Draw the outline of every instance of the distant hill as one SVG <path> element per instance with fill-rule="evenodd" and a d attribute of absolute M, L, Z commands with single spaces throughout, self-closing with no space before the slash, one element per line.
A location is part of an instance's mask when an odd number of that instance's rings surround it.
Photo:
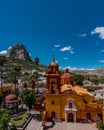
<path fill-rule="evenodd" d="M 16 44 L 9 49 L 8 50 L 6 56 L 7 58 L 11 58 L 18 59 L 25 61 L 32 61 L 30 57 L 29 52 L 27 51 L 25 46 L 21 44 L 17 44 L 19 43 Z"/>
<path fill-rule="evenodd" d="M 20 66 L 23 72 L 31 72 L 35 70 L 36 68 L 36 66 L 30 57 L 29 53 L 26 48 L 23 44 L 18 43 L 16 44 L 9 49 L 7 50 L 7 54 L 5 55 L 7 60 L 5 64 L 4 65 L 6 70 L 11 69 L 13 68 L 11 67 Z M 39 70 L 46 71 L 47 66 L 39 63 Z M 34 58 L 35 60 L 35 57 Z"/>
<path fill-rule="evenodd" d="M 104 68 L 98 68 L 100 69 L 90 70 L 76 70 L 72 71 L 73 73 L 80 74 L 84 76 L 84 80 L 87 81 L 89 81 L 97 85 L 100 84 L 98 83 L 104 84 Z"/>
<path fill-rule="evenodd" d="M 31 59 L 28 51 L 27 51 L 25 46 L 21 44 L 16 44 L 10 48 L 7 52 L 6 58 L 7 56 L 7 61 L 5 65 L 6 70 L 7 70 L 15 66 L 19 66 L 17 65 L 21 66 L 22 72 L 34 72 L 36 70 L 36 66 L 32 60 Z M 99 68 L 101 69 L 89 70 L 70 70 L 71 73 L 79 74 L 84 76 L 84 80 L 87 81 L 87 80 L 92 82 L 96 84 L 100 83 L 104 84 L 104 68 Z M 39 70 L 40 76 L 41 74 L 43 78 L 45 75 L 46 69 L 47 71 L 47 66 L 39 63 Z M 61 69 L 62 73 L 64 73 L 63 69 L 62 71 Z"/>

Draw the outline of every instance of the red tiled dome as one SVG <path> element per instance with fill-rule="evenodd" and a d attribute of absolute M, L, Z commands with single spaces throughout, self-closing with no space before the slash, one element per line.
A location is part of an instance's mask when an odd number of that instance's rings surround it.
<path fill-rule="evenodd" d="M 10 101 L 17 100 L 19 98 L 14 94 L 9 94 L 9 95 L 5 97 L 5 101 Z"/>
<path fill-rule="evenodd" d="M 66 71 L 61 77 L 61 79 L 72 79 L 72 76 L 70 74 L 68 69 L 66 69 Z"/>

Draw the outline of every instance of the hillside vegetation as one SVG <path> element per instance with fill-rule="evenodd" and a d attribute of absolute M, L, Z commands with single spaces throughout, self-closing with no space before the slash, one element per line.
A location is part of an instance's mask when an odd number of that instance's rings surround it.
<path fill-rule="evenodd" d="M 29 53 L 26 48 L 26 47 L 21 44 L 17 44 L 19 43 L 16 44 L 7 51 L 6 60 L 2 67 L 3 67 L 3 71 L 5 71 L 5 75 L 9 70 L 13 70 L 13 68 L 19 66 L 21 68 L 21 72 L 24 73 L 29 73 L 37 71 L 37 65 L 35 61 L 36 60 L 37 60 L 38 66 L 39 77 L 40 76 L 45 77 L 45 73 L 47 69 L 47 66 L 42 64 L 40 64 L 39 58 L 35 57 L 37 58 L 34 57 L 34 61 L 32 60 L 31 59 Z M 72 75 L 76 83 L 80 84 L 81 86 L 82 84 L 83 79 L 85 81 L 89 81 L 97 85 L 99 83 L 104 84 L 104 68 L 99 68 L 101 69 L 91 70 L 70 70 L 70 72 Z M 65 73 L 64 72 L 64 70 L 61 70 L 61 74 Z"/>

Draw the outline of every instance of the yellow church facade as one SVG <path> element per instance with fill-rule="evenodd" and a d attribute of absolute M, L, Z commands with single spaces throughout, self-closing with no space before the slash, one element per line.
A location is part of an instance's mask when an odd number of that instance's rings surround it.
<path fill-rule="evenodd" d="M 83 120 L 87 120 L 96 121 L 102 119 L 103 119 L 103 117 L 102 106 L 95 101 L 91 93 L 90 93 L 82 87 L 79 86 L 74 83 L 73 78 L 69 72 L 67 68 L 66 71 L 62 76 L 59 71 L 59 67 L 56 63 L 54 59 L 53 59 L 52 63 L 48 66 L 48 69 L 46 73 L 46 88 L 45 97 L 46 103 L 45 108 L 46 116 L 47 120 L 52 118 L 59 119 L 63 120 L 67 122 L 79 122 Z"/>

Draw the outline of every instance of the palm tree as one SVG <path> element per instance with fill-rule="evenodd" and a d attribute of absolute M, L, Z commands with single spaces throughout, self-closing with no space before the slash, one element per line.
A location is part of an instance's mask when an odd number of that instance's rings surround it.
<path fill-rule="evenodd" d="M 38 57 L 37 56 L 34 60 L 34 61 L 36 68 L 37 80 L 37 94 L 38 92 L 38 74 L 39 66 L 39 62 L 40 62 Z"/>
<path fill-rule="evenodd" d="M 15 94 L 18 93 L 18 78 L 20 75 L 21 67 L 19 66 L 15 66 L 13 69 L 14 76 L 13 81 L 14 86 Z"/>
<path fill-rule="evenodd" d="M 32 107 L 35 103 L 36 100 L 33 90 L 26 89 L 23 91 L 22 92 L 20 96 L 21 101 L 30 109 L 28 110 L 32 109 Z"/>
<path fill-rule="evenodd" d="M 19 66 L 14 66 L 16 67 L 12 67 L 11 70 L 10 68 L 6 74 L 5 78 L 5 82 L 6 81 L 10 83 L 13 83 L 14 85 L 14 92 L 17 96 L 18 94 L 18 90 L 17 92 L 18 86 L 18 78 L 21 74 L 20 70 L 21 72 L 21 67 Z"/>
<path fill-rule="evenodd" d="M 39 58 L 37 56 L 34 60 L 35 65 L 38 66 L 39 64 Z"/>
<path fill-rule="evenodd" d="M 6 57 L 4 56 L 0 56 L 0 66 L 1 78 L 0 76 L 1 80 L 1 91 L 3 91 L 3 80 L 2 82 L 3 74 L 3 69 L 2 71 L 3 66 L 6 61 Z"/>
<path fill-rule="evenodd" d="M 31 74 L 25 74 L 22 76 L 22 80 L 25 84 L 29 84 L 31 87 L 31 88 L 35 90 L 35 88 L 37 80 L 37 74 L 35 72 Z"/>
<path fill-rule="evenodd" d="M 31 74 L 29 77 L 29 81 L 31 85 L 31 86 L 34 90 L 37 80 L 37 74 L 35 73 Z"/>

